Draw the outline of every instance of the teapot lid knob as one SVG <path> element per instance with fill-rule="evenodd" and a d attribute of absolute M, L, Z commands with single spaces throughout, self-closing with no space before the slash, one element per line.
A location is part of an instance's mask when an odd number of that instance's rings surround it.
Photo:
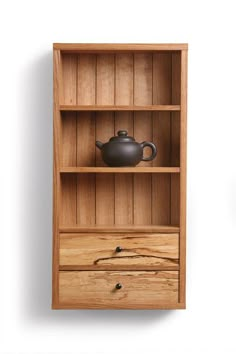
<path fill-rule="evenodd" d="M 118 134 L 119 137 L 126 137 L 128 134 L 129 133 L 125 130 L 119 130 L 117 134 Z"/>

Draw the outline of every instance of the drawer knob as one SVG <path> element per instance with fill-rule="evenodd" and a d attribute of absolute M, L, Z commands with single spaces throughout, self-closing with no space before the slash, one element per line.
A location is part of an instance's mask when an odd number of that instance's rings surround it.
<path fill-rule="evenodd" d="M 122 250 L 123 249 L 119 246 L 116 247 L 116 252 L 121 252 Z"/>
<path fill-rule="evenodd" d="M 116 289 L 118 289 L 118 290 L 122 288 L 122 285 L 119 283 L 116 284 Z"/>

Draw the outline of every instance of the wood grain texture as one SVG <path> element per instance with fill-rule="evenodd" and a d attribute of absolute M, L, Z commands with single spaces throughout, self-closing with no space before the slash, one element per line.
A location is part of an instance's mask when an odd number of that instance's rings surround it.
<path fill-rule="evenodd" d="M 147 232 L 154 233 L 178 233 L 180 230 L 179 226 L 168 225 L 97 225 L 93 224 L 95 225 L 72 225 L 66 226 L 60 225 L 59 231 L 61 232 L 68 233 L 73 232 L 71 233 L 80 232 L 89 233 L 93 232 L 98 233 L 119 233 L 123 232 L 134 233 L 143 233 Z"/>
<path fill-rule="evenodd" d="M 124 168 L 120 168 L 121 173 L 115 174 L 115 224 L 133 224 L 133 175 L 131 174 L 123 173 L 122 170 Z M 127 130 L 129 135 L 133 136 L 133 112 L 116 112 L 115 117 L 115 132 L 122 130 Z M 132 168 L 129 169 L 132 170 Z"/>
<path fill-rule="evenodd" d="M 181 168 L 180 183 L 180 263 L 181 267 L 180 274 L 180 282 L 179 301 L 185 304 L 186 300 L 186 167 L 187 161 L 186 157 L 187 135 L 187 51 L 182 51 L 181 56 L 181 111 L 180 122 L 181 126 L 180 131 L 180 164 Z"/>
<path fill-rule="evenodd" d="M 52 278 L 52 306 L 57 305 L 58 303 L 58 294 L 59 280 L 58 276 L 59 256 L 59 225 L 61 221 L 60 218 L 60 208 L 61 198 L 60 200 L 61 187 L 60 172 L 59 174 L 61 156 L 60 158 L 60 151 L 61 123 L 61 119 L 59 109 L 59 103 L 62 99 L 61 95 L 62 77 L 62 72 L 61 53 L 57 50 L 53 50 L 53 94 L 54 98 L 53 111 L 53 183 L 53 244 L 52 251 L 53 249 Z"/>
<path fill-rule="evenodd" d="M 163 173 L 179 173 L 181 168 L 177 167 L 140 167 L 136 166 L 138 167 L 62 167 L 60 170 L 61 173 L 117 173 L 121 174 L 134 173 L 158 173 L 156 174 Z"/>
<path fill-rule="evenodd" d="M 77 56 L 72 54 L 66 54 L 62 56 L 61 64 L 62 68 L 62 79 L 60 87 L 60 89 L 62 92 L 62 100 L 60 100 L 60 104 L 64 103 L 66 105 L 75 105 L 76 103 L 76 87 L 77 65 Z"/>
<path fill-rule="evenodd" d="M 152 204 L 152 214 L 151 212 L 152 219 L 152 223 L 157 225 L 161 224 L 165 225 L 169 225 L 170 223 L 171 208 L 170 201 L 170 183 L 171 179 L 169 174 L 159 174 L 157 175 L 152 175 L 152 200 L 151 198 Z"/>
<path fill-rule="evenodd" d="M 133 105 L 133 74 L 134 70 L 133 63 L 133 54 L 116 54 L 115 59 L 115 66 L 116 64 L 115 71 L 115 105 L 126 105 L 128 106 Z"/>
<path fill-rule="evenodd" d="M 143 54 L 134 54 L 134 105 L 152 105 L 152 55 L 150 54 L 145 53 Z"/>
<path fill-rule="evenodd" d="M 96 104 L 98 105 L 60 105 L 60 110 L 63 111 L 180 111 L 180 105 L 127 105 L 115 105 L 111 104 L 107 105 L 102 105 Z"/>
<path fill-rule="evenodd" d="M 105 270 L 114 269 L 137 269 L 147 269 L 152 267 L 154 269 L 161 268 L 165 270 L 170 267 L 174 269 L 178 268 L 179 259 L 178 258 L 178 244 L 179 234 L 134 234 L 131 236 L 127 234 L 114 234 L 110 235 L 102 234 L 60 234 L 60 266 L 71 266 L 71 269 L 78 265 L 81 269 L 101 269 Z M 122 252 L 116 252 L 117 245 L 122 248 Z"/>
<path fill-rule="evenodd" d="M 66 174 L 66 175 L 61 176 L 61 188 L 60 209 L 60 224 L 64 225 L 64 226 L 73 224 L 72 225 L 77 223 L 77 176 L 75 175 L 70 175 Z"/>
<path fill-rule="evenodd" d="M 97 56 L 97 78 L 96 82 L 97 82 L 96 104 L 103 105 L 110 105 L 108 104 L 114 105 L 114 68 L 115 66 L 114 55 L 110 54 L 110 55 L 103 54 Z"/>
<path fill-rule="evenodd" d="M 91 225 L 95 224 L 96 220 L 96 209 L 95 211 L 96 206 L 95 181 L 95 174 L 79 174 L 77 177 L 77 181 L 76 208 L 77 214 L 76 221 L 78 225 Z"/>
<path fill-rule="evenodd" d="M 158 306 L 165 303 L 172 304 L 178 304 L 178 271 L 61 271 L 59 274 L 59 297 L 60 305 L 78 306 L 82 308 L 146 308 Z M 119 291 L 115 287 L 117 283 L 121 283 L 122 287 Z"/>
<path fill-rule="evenodd" d="M 171 53 L 154 53 L 153 56 L 153 104 L 159 104 L 166 105 L 171 104 L 172 92 L 172 58 Z"/>
<path fill-rule="evenodd" d="M 152 54 L 138 54 L 134 53 L 134 105 L 141 105 L 152 104 Z M 151 175 L 140 174 L 134 176 L 134 224 L 151 224 L 152 205 L 151 198 Z M 152 141 L 152 117 L 150 112 L 136 112 L 134 115 L 134 136 L 136 140 L 140 142 L 145 141 Z M 138 166 L 151 166 L 152 162 L 141 162 Z M 149 149 L 145 149 L 143 155 L 145 158 L 150 153 Z"/>
<path fill-rule="evenodd" d="M 180 176 L 178 175 L 172 175 L 170 176 L 171 190 L 171 201 L 170 199 L 171 207 L 171 213 L 170 217 L 171 221 L 171 225 L 179 225 L 180 223 Z"/>
<path fill-rule="evenodd" d="M 185 308 L 186 254 L 186 143 L 187 89 L 187 45 L 149 45 L 65 44 L 54 44 L 59 50 L 54 50 L 54 210 L 53 227 L 54 231 L 53 252 L 53 308 L 170 308 Z M 152 162 L 141 162 L 136 168 L 108 168 L 102 161 L 100 151 L 95 148 L 95 140 L 106 142 L 120 129 L 126 129 L 139 143 L 145 140 L 157 143 L 158 155 Z M 114 250 L 118 243 L 124 250 L 117 255 Z M 113 289 L 117 282 L 122 282 L 123 288 L 117 291 Z M 147 156 L 150 152 L 146 149 L 143 156 Z M 59 236 L 60 240 L 60 266 L 59 263 Z"/>
<path fill-rule="evenodd" d="M 77 68 L 77 104 L 84 105 L 91 105 L 95 104 L 95 93 L 96 87 L 95 89 L 96 77 L 95 73 L 96 71 L 96 57 L 95 55 L 87 54 L 80 54 L 78 55 Z"/>
<path fill-rule="evenodd" d="M 132 43 L 128 44 L 112 43 L 60 43 L 54 43 L 53 45 L 54 49 L 58 49 L 62 51 L 75 52 L 87 51 L 88 52 L 112 52 L 117 51 L 121 52 L 139 51 L 143 52 L 148 51 L 169 51 L 188 50 L 188 44 L 184 43 L 178 44 L 174 43 L 148 44 L 150 43 L 140 44 L 141 43 L 136 44 Z"/>
<path fill-rule="evenodd" d="M 172 84 L 171 80 L 172 76 L 172 60 L 171 53 L 153 53 L 153 73 L 152 77 L 153 83 L 153 104 L 171 104 L 171 96 Z M 157 175 L 152 174 L 152 224 L 170 224 L 171 206 L 170 201 L 171 189 L 170 180 L 170 175 L 159 174 Z M 157 145 L 158 153 L 152 164 L 154 166 L 170 166 L 171 142 L 171 129 L 170 112 L 153 112 L 152 116 L 153 118 L 153 140 Z"/>
<path fill-rule="evenodd" d="M 76 166 L 77 151 L 76 146 L 76 139 L 77 141 L 76 132 L 77 121 L 76 117 L 77 113 L 75 112 L 64 112 L 62 118 L 61 117 L 62 121 L 61 144 L 61 166 L 65 167 L 69 167 Z"/>
<path fill-rule="evenodd" d="M 90 112 L 78 112 L 77 117 L 77 166 L 95 166 L 95 114 Z M 94 224 L 96 219 L 95 206 L 96 205 L 95 200 L 95 174 L 80 174 L 76 176 L 77 180 L 77 198 L 76 202 L 77 218 L 77 224 L 87 225 Z"/>
<path fill-rule="evenodd" d="M 105 224 L 114 224 L 114 174 L 96 174 L 96 224 L 100 225 Z M 110 137 L 114 135 L 114 118 L 113 113 L 109 112 L 98 112 L 96 115 L 96 140 L 99 140 L 103 142 L 107 142 Z M 96 166 L 103 166 L 105 165 L 101 157 L 101 153 L 99 149 L 96 149 Z"/>

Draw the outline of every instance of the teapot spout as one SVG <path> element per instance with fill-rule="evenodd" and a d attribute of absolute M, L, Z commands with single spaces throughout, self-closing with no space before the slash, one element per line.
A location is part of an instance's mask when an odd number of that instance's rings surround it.
<path fill-rule="evenodd" d="M 102 142 L 98 141 L 96 141 L 96 147 L 97 147 L 101 150 L 104 144 Z"/>

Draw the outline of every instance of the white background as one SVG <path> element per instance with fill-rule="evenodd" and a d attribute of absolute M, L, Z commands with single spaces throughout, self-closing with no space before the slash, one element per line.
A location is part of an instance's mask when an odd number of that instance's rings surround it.
<path fill-rule="evenodd" d="M 90 0 L 78 1 L 10 1 L 0 2 L 0 85 L 1 109 L 0 114 L 1 192 L 0 215 L 1 221 L 0 262 L 1 275 L 0 284 L 0 353 L 105 353 L 133 353 L 138 354 L 161 353 L 236 353 L 236 157 L 236 115 L 235 111 L 236 83 L 236 23 L 234 5 L 236 1 L 167 1 Z M 51 237 L 52 189 L 52 42 L 171 42 L 189 42 L 188 153 L 188 235 L 187 310 L 177 311 L 51 311 Z"/>

